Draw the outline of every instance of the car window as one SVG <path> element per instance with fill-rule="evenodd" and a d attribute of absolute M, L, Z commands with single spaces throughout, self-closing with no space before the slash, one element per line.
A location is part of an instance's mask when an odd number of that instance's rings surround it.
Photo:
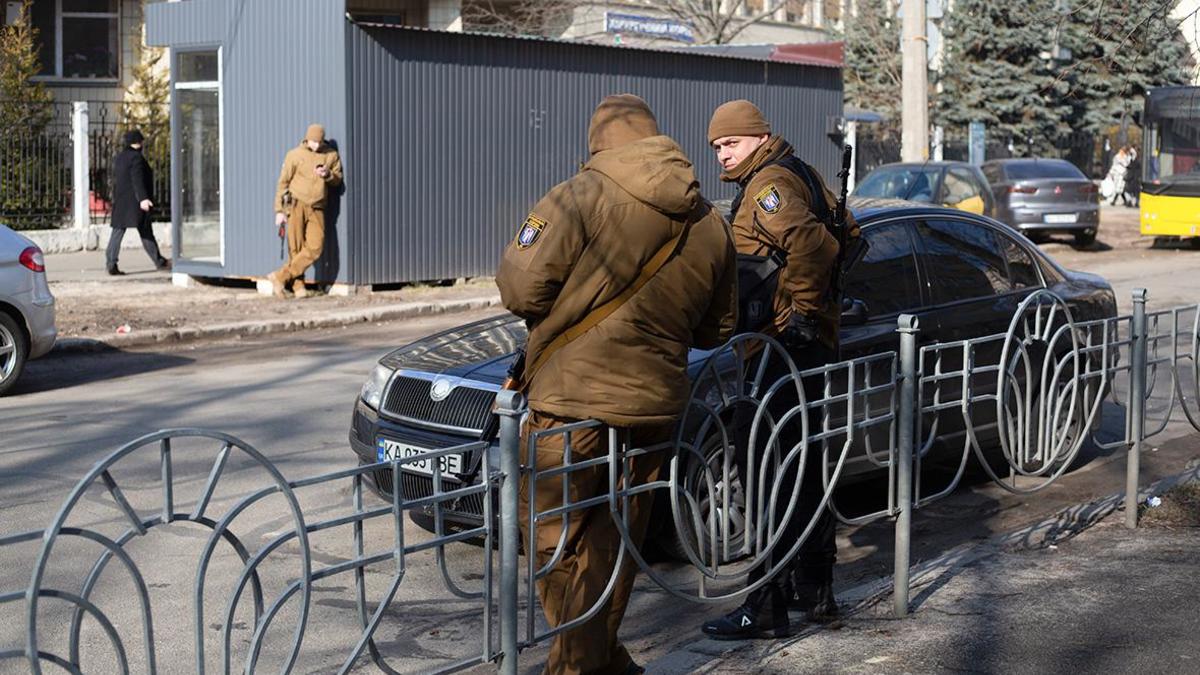
<path fill-rule="evenodd" d="M 1004 258 L 1000 251 L 996 233 L 986 226 L 963 221 L 930 221 L 918 223 L 918 231 L 926 260 L 927 269 L 931 270 L 930 279 L 934 302 L 939 304 L 994 295 L 1012 290 Z"/>
<path fill-rule="evenodd" d="M 1002 234 L 998 234 L 1006 259 L 1010 279 L 1014 289 L 1022 289 L 1042 286 L 1036 270 L 1036 264 L 1029 252 L 1012 238 Z"/>
<path fill-rule="evenodd" d="M 983 213 L 985 205 L 982 194 L 975 179 L 966 169 L 956 167 L 949 169 L 943 181 L 942 200 L 943 205 L 979 214 Z"/>
<path fill-rule="evenodd" d="M 940 169 L 936 167 L 906 166 L 883 166 L 869 173 L 855 188 L 854 195 L 861 197 L 892 198 L 928 203 L 932 203 Z"/>
<path fill-rule="evenodd" d="M 984 164 L 981 169 L 986 179 L 989 183 L 994 185 L 1003 182 L 1005 179 L 1002 167 L 998 164 Z"/>
<path fill-rule="evenodd" d="M 844 291 L 845 297 L 865 301 L 870 317 L 876 317 L 916 309 L 922 305 L 914 247 L 908 223 L 894 222 L 864 229 L 863 234 L 870 245 L 868 253 L 849 273 Z"/>
<path fill-rule="evenodd" d="M 1043 178 L 1085 179 L 1085 175 L 1075 166 L 1064 160 L 1038 160 L 1036 161 L 1024 161 L 1010 162 L 1005 165 L 1005 171 L 1011 180 L 1027 180 Z"/>

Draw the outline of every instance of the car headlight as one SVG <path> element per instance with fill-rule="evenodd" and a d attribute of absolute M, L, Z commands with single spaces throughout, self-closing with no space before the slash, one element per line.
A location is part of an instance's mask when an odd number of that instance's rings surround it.
<path fill-rule="evenodd" d="M 394 372 L 394 370 L 382 364 L 377 364 L 372 371 L 363 386 L 360 395 L 361 399 L 369 406 L 373 409 L 378 410 L 380 406 L 383 394 L 389 380 Z"/>

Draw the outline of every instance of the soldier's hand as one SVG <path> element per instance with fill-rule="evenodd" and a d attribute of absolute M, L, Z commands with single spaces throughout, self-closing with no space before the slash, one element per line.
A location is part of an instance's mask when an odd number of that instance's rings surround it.
<path fill-rule="evenodd" d="M 152 208 L 153 204 L 150 199 L 142 199 L 139 205 L 142 211 L 147 212 Z"/>
<path fill-rule="evenodd" d="M 816 341 L 818 332 L 816 321 L 794 310 L 781 336 L 783 344 L 790 349 L 801 349 L 809 346 Z"/>
<path fill-rule="evenodd" d="M 328 176 L 329 172 L 327 168 L 326 169 L 323 165 L 319 165 L 314 168 L 315 172 L 319 177 L 324 178 Z"/>
<path fill-rule="evenodd" d="M 282 226 L 286 224 L 287 220 L 286 215 L 278 211 L 276 214 L 275 222 L 277 226 Z"/>

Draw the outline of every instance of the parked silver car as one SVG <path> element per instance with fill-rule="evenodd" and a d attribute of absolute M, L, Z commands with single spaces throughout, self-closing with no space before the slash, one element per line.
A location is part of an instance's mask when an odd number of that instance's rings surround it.
<path fill-rule="evenodd" d="M 55 322 L 55 301 L 47 282 L 42 252 L 31 240 L 0 224 L 0 397 L 15 385 L 28 359 L 40 357 L 51 350 L 57 337 Z"/>
<path fill-rule="evenodd" d="M 985 162 L 981 168 L 997 200 L 996 218 L 1019 229 L 1033 240 L 1047 233 L 1072 233 L 1077 245 L 1086 246 L 1094 243 L 1099 227 L 1099 194 L 1096 185 L 1071 163 L 1060 159 L 1029 158 L 1025 159 L 1008 159 Z"/>

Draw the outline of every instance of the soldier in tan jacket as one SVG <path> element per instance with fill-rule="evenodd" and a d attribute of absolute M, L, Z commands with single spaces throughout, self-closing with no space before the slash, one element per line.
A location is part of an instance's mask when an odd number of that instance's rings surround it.
<path fill-rule="evenodd" d="M 342 181 L 342 169 L 338 153 L 325 143 L 324 127 L 313 123 L 308 128 L 301 144 L 286 154 L 278 181 L 273 207 L 277 225 L 287 225 L 288 260 L 280 269 L 268 275 L 275 296 L 285 298 L 285 288 L 294 281 L 293 290 L 296 298 L 304 298 L 307 294 L 304 279 L 305 272 L 320 256 L 323 250 L 325 205 L 329 191 L 338 187 Z"/>
<path fill-rule="evenodd" d="M 689 347 L 714 348 L 729 339 L 736 325 L 736 265 L 729 225 L 701 196 L 691 163 L 673 140 L 658 133 L 657 122 L 645 102 L 634 95 L 604 98 L 592 117 L 588 138 L 591 158 L 576 175 L 551 189 L 534 207 L 503 256 L 496 278 L 505 306 L 528 323 L 527 364 L 543 364 L 526 373 L 530 409 L 525 434 L 595 418 L 617 429 L 636 448 L 667 440 L 689 394 L 687 367 Z M 614 568 L 621 539 L 605 505 L 570 515 L 564 553 L 537 588 L 548 622 L 554 627 L 586 613 L 602 595 Z M 555 637 L 547 665 L 548 673 L 611 673 L 642 672 L 616 637 L 629 596 L 635 570 L 629 561 L 605 607 L 585 625 Z M 542 354 L 564 333 L 630 287 L 664 249 L 670 254 L 665 263 L 611 314 L 543 359 Z M 540 513 L 564 504 L 560 477 L 522 486 L 522 525 L 527 528 L 530 499 Z M 524 536 L 540 567 L 549 562 L 561 538 L 562 521 L 548 518 Z M 608 468 L 604 466 L 570 473 L 571 500 L 583 500 L 608 493 Z M 606 455 L 608 431 L 592 429 L 572 436 L 572 463 Z M 556 436 L 541 441 L 535 451 L 538 471 L 563 465 L 563 437 Z M 652 494 L 633 497 L 628 517 L 634 542 L 639 544 L 646 530 Z M 660 453 L 633 458 L 628 481 L 638 485 L 655 479 L 664 457 Z"/>
<path fill-rule="evenodd" d="M 711 119 L 708 138 L 722 167 L 722 179 L 739 186 L 731 217 L 737 252 L 760 257 L 774 252 L 786 259 L 775 298 L 773 318 L 761 331 L 779 338 L 801 371 L 838 361 L 840 307 L 831 290 L 837 270 L 839 242 L 821 217 L 831 215 L 837 202 L 816 171 L 793 155 L 791 145 L 772 132 L 769 124 L 757 107 L 747 100 L 735 100 L 718 107 Z M 832 571 L 836 556 L 834 520 L 829 510 L 822 508 L 821 451 L 810 445 L 797 505 L 772 556 L 772 567 L 789 567 L 765 586 L 750 594 L 744 604 L 729 614 L 704 625 L 704 633 L 719 640 L 786 636 L 790 631 L 788 608 L 805 610 L 810 621 L 828 620 L 838 609 L 832 593 Z M 769 490 L 776 479 L 789 488 L 780 490 L 780 499 L 773 506 L 779 521 L 786 511 L 796 479 L 795 465 L 776 476 L 768 471 L 767 482 L 754 490 Z M 735 456 L 740 476 L 757 475 L 762 466 L 746 467 L 749 420 L 738 418 Z M 775 420 L 800 403 L 793 390 L 785 387 L 772 402 L 770 413 Z M 801 441 L 801 421 L 797 418 L 781 432 L 780 449 L 785 455 Z M 764 387 L 791 373 L 781 358 L 770 360 Z M 804 388 L 808 402 L 822 398 L 820 378 L 805 378 Z M 793 561 L 785 557 L 808 524 L 815 519 L 814 527 Z M 859 236 L 858 227 L 847 213 L 847 242 Z M 764 438 L 754 457 L 770 460 Z M 750 581 L 761 578 L 765 570 L 761 566 L 752 571 Z M 810 428 L 819 423 L 819 416 L 810 416 Z"/>

